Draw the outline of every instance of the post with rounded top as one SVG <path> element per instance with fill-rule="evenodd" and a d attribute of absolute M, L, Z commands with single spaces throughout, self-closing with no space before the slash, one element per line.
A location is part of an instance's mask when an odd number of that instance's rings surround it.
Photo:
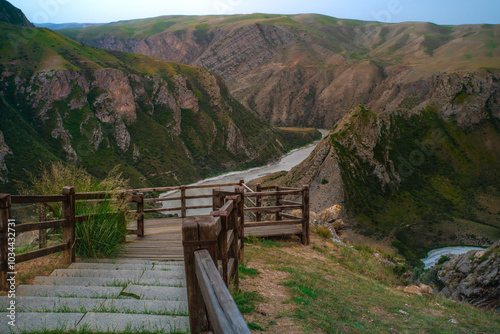
<path fill-rule="evenodd" d="M 64 197 L 62 204 L 62 209 L 63 217 L 66 221 L 63 230 L 63 244 L 66 244 L 70 247 L 65 251 L 63 253 L 63 261 L 65 265 L 69 265 L 75 261 L 75 226 L 76 222 L 75 215 L 75 190 L 73 186 L 68 186 L 63 188 L 62 193 Z"/>
<path fill-rule="evenodd" d="M 307 246 L 310 242 L 309 226 L 310 214 L 309 209 L 310 211 L 309 194 L 309 185 L 304 185 L 302 189 L 302 222 L 303 226 L 302 239 L 302 243 Z"/>
<path fill-rule="evenodd" d="M 8 265 L 8 225 L 10 216 L 11 206 L 11 194 L 0 194 L 0 291 L 8 291 L 9 285 L 7 281 Z"/>

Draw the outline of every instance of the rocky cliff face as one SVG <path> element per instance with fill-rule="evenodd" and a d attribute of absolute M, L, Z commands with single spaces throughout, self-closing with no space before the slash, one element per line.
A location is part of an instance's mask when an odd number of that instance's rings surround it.
<path fill-rule="evenodd" d="M 275 15 L 253 14 L 225 17 L 163 17 L 147 20 L 123 22 L 101 27 L 64 31 L 67 36 L 96 47 L 146 54 L 186 64 L 201 66 L 220 75 L 227 81 L 233 95 L 247 107 L 258 112 L 262 119 L 276 124 L 310 126 L 329 128 L 346 113 L 359 103 L 376 112 L 395 110 L 403 99 L 412 98 L 420 105 L 430 95 L 439 102 L 448 101 L 448 96 L 433 95 L 435 76 L 483 68 L 499 68 L 500 50 L 500 26 L 487 25 L 447 27 L 424 23 L 385 24 L 337 19 L 319 15 Z"/>
<path fill-rule="evenodd" d="M 497 243 L 485 251 L 470 251 L 461 255 L 452 255 L 450 260 L 441 265 L 430 270 L 437 271 L 437 284 L 436 288 L 440 295 L 460 301 L 467 301 L 476 306 L 496 309 L 500 308 L 500 242 Z"/>
<path fill-rule="evenodd" d="M 84 166 L 91 174 L 100 177 L 116 165 L 121 165 L 120 171 L 136 186 L 147 185 L 174 184 L 193 181 L 226 170 L 263 163 L 281 154 L 291 147 L 281 147 L 277 142 L 285 135 L 260 121 L 255 114 L 247 110 L 231 96 L 221 78 L 201 68 L 182 65 L 153 58 L 116 52 L 109 53 L 86 47 L 48 30 L 36 29 L 34 39 L 21 39 L 14 55 L 12 49 L 3 49 L 0 64 L 0 103 L 2 107 L 0 147 L 0 166 L 3 188 L 12 192 L 12 180 L 23 180 L 26 176 L 24 170 L 35 172 L 40 163 L 44 164 L 61 159 L 69 163 Z M 12 26 L 2 28 L 2 34 L 23 34 L 20 30 Z"/>
<path fill-rule="evenodd" d="M 397 94 L 391 97 L 383 96 L 390 111 L 376 113 L 361 106 L 353 109 L 338 122 L 329 136 L 324 139 L 307 159 L 284 176 L 272 181 L 292 186 L 311 184 L 312 210 L 320 211 L 334 204 L 345 203 L 344 219 L 351 228 L 364 235 L 388 240 L 409 258 L 416 259 L 430 248 L 462 242 L 466 244 L 489 245 L 500 235 L 500 223 L 497 206 L 500 202 L 496 184 L 500 184 L 500 151 L 495 143 L 500 142 L 499 74 L 487 74 L 456 73 L 447 75 L 437 73 L 430 82 L 431 90 L 406 85 L 395 89 L 400 92 L 413 90 L 414 99 Z"/>

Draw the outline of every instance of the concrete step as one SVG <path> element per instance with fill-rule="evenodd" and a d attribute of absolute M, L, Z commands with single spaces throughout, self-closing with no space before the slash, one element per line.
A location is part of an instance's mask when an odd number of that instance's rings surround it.
<path fill-rule="evenodd" d="M 66 269 L 88 269 L 111 270 L 140 270 L 138 271 L 152 270 L 155 264 L 124 264 L 102 263 L 94 263 L 81 262 L 77 263 L 73 263 Z M 179 266 L 174 266 L 177 267 Z"/>
<path fill-rule="evenodd" d="M 133 314 L 111 313 L 95 313 L 91 312 L 86 314 L 78 324 L 76 330 L 84 330 L 94 332 L 111 332 L 116 333 L 125 332 L 130 333 L 146 331 L 162 333 L 177 332 L 187 332 L 189 325 L 189 318 L 182 316 L 171 316 L 153 315 Z"/>
<path fill-rule="evenodd" d="M 99 310 L 93 310 L 96 312 L 130 313 L 140 313 L 160 315 L 178 315 L 187 316 L 188 312 L 188 306 L 187 301 L 150 300 L 124 299 L 109 299 L 104 302 Z"/>
<path fill-rule="evenodd" d="M 90 298 L 118 298 L 124 287 L 111 287 L 89 286 L 84 287 L 80 286 L 69 286 L 37 285 L 19 285 L 16 290 L 16 296 L 29 296 L 52 297 L 74 297 L 81 298 L 79 297 Z"/>
<path fill-rule="evenodd" d="M 0 333 L 25 333 L 38 332 L 42 333 L 48 331 L 55 331 L 64 333 L 77 327 L 77 326 L 84 316 L 84 313 L 43 313 L 33 312 L 35 313 L 27 312 L 29 313 L 18 312 L 16 315 L 15 327 L 10 326 L 8 323 L 7 313 L 0 313 L 0 317 L 3 321 L 0 321 Z"/>
<path fill-rule="evenodd" d="M 18 296 L 17 296 L 15 300 L 16 311 L 21 312 L 86 312 L 98 310 L 107 299 L 95 298 L 71 298 L 49 297 Z M 5 296 L 0 296 L 0 310 L 5 312 L 9 305 L 10 299 Z"/>
<path fill-rule="evenodd" d="M 34 279 L 33 285 L 58 285 L 56 286 L 64 285 L 93 286 L 120 286 L 124 287 L 130 284 L 143 285 L 162 286 L 185 287 L 185 280 L 181 278 L 175 278 L 177 277 L 158 279 L 151 278 L 141 279 L 114 278 L 102 277 L 75 277 L 53 276 L 39 276 Z"/>
<path fill-rule="evenodd" d="M 33 282 L 34 285 L 67 285 L 90 286 L 121 286 L 123 287 L 129 284 L 139 284 L 139 279 L 116 278 L 104 277 L 79 277 L 51 276 L 36 276 Z"/>
<path fill-rule="evenodd" d="M 183 287 L 175 287 L 153 286 L 129 285 L 123 290 L 122 295 L 129 294 L 134 298 L 147 299 L 160 300 L 183 301 L 187 301 L 187 289 Z"/>
<path fill-rule="evenodd" d="M 128 259 L 121 258 L 117 259 L 90 259 L 84 260 L 78 263 L 100 263 L 123 264 L 156 264 L 173 265 L 177 265 L 181 266 L 184 265 L 184 261 L 180 261 L 164 260 L 166 261 L 159 260 L 155 260 L 133 259 Z"/>
<path fill-rule="evenodd" d="M 56 269 L 50 276 L 69 277 L 106 277 L 111 278 L 132 279 L 139 279 L 143 275 L 144 271 L 142 270 L 110 270 L 88 269 Z"/>
<path fill-rule="evenodd" d="M 185 278 L 185 274 L 184 270 L 180 271 L 181 270 L 168 271 L 156 270 L 152 270 L 150 271 L 145 271 L 141 277 L 139 278 L 144 279 L 160 279 L 158 280 L 170 279 L 174 278 L 183 279 Z"/>

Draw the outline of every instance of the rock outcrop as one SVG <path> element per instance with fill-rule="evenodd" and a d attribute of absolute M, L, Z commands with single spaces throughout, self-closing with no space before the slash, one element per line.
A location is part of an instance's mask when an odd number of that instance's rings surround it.
<path fill-rule="evenodd" d="M 460 301 L 466 301 L 476 306 L 496 309 L 500 307 L 500 241 L 485 251 L 470 251 L 464 254 L 458 255 L 450 255 L 451 259 L 443 264 L 441 268 L 438 272 L 438 277 L 441 283 L 436 287 L 440 295 Z"/>

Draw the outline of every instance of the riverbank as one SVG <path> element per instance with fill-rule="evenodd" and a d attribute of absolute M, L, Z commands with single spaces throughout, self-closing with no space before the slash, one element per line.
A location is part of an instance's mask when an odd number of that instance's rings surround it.
<path fill-rule="evenodd" d="M 280 171 L 288 171 L 306 159 L 321 140 L 318 140 L 307 146 L 294 149 L 276 161 L 260 167 L 255 167 L 250 169 L 225 173 L 218 176 L 208 178 L 190 185 L 204 185 L 226 183 L 234 183 L 244 179 L 246 182 Z M 206 205 L 211 204 L 211 199 L 190 199 L 187 204 L 190 206 Z M 190 196 L 197 196 L 211 193 L 211 188 L 205 189 L 190 189 Z M 211 213 L 209 209 L 196 209 L 187 211 L 189 215 L 202 215 Z M 172 191 L 159 196 L 165 198 L 174 197 L 178 196 L 179 191 Z M 330 131 L 322 129 L 318 129 L 323 139 L 327 135 Z M 173 207 L 171 202 L 163 202 L 163 208 Z M 180 214 L 180 212 L 172 211 L 168 214 Z M 228 187 L 223 190 L 231 190 L 235 187 Z"/>

